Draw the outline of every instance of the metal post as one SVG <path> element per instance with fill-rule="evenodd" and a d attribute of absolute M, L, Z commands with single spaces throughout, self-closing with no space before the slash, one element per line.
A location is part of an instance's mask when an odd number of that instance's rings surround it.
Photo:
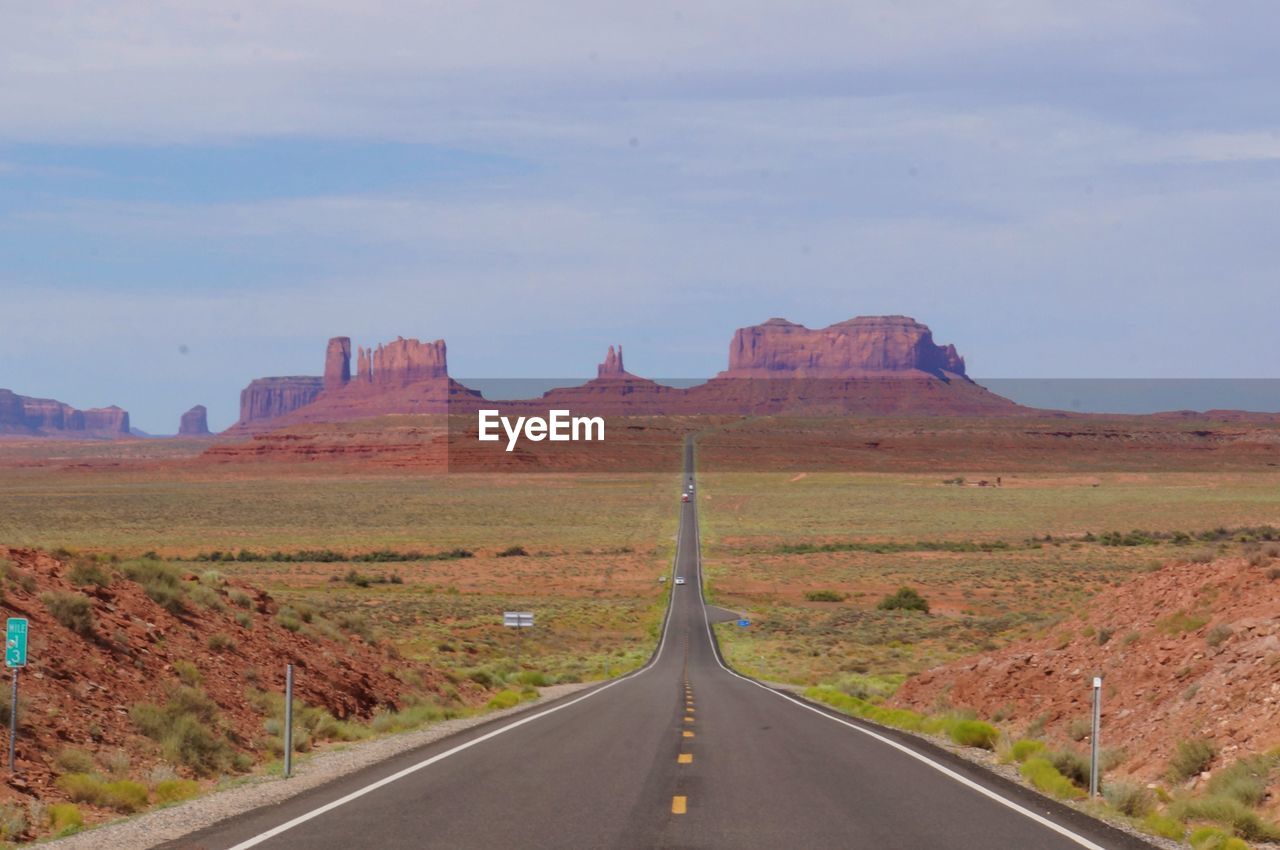
<path fill-rule="evenodd" d="M 1099 767 L 1100 706 L 1102 681 L 1102 677 L 1093 677 L 1093 686 L 1091 749 L 1090 797 L 1095 799 L 1098 795 L 1100 783 Z"/>
<path fill-rule="evenodd" d="M 522 640 L 523 627 L 518 625 L 516 629 L 517 635 L 517 646 L 515 660 L 516 673 L 518 673 L 520 668 L 520 655 Z"/>
<path fill-rule="evenodd" d="M 291 777 L 293 742 L 293 684 L 294 668 L 292 664 L 288 664 L 286 671 L 284 745 L 284 764 L 283 773 L 286 778 Z"/>
<path fill-rule="evenodd" d="M 12 673 L 12 687 L 10 717 L 10 733 L 8 753 L 8 769 L 11 774 L 15 773 L 16 755 L 16 740 L 18 724 L 19 672 L 19 667 L 14 667 Z"/>

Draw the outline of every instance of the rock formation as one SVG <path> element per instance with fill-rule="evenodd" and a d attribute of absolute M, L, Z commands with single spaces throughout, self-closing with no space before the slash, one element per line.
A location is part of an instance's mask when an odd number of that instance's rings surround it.
<path fill-rule="evenodd" d="M 181 416 L 179 431 L 179 436 L 204 436 L 210 433 L 207 423 L 207 408 L 202 405 L 196 405 Z"/>
<path fill-rule="evenodd" d="M 59 435 L 101 437 L 125 437 L 130 435 L 129 414 L 121 408 L 114 406 L 81 410 L 56 400 L 22 396 L 5 389 L 0 389 L 0 433 L 21 434 L 36 436 Z"/>
<path fill-rule="evenodd" d="M 604 362 L 597 366 L 597 378 L 614 378 L 626 376 L 623 360 L 622 346 L 618 345 L 616 351 L 613 345 L 609 345 Z"/>
<path fill-rule="evenodd" d="M 241 392 L 240 409 L 240 424 L 256 423 L 276 418 L 313 402 L 323 389 L 323 378 L 308 376 L 258 378 L 253 381 Z"/>
<path fill-rule="evenodd" d="M 953 346 L 937 346 L 928 327 L 904 316 L 858 317 L 820 329 L 812 329 L 778 318 L 736 331 L 730 348 L 729 367 L 720 377 L 778 378 L 783 377 L 820 378 L 846 378 L 889 373 L 920 372 L 942 378 L 949 374 L 964 377 L 966 365 Z"/>
<path fill-rule="evenodd" d="M 595 378 L 578 386 L 553 389 L 538 399 L 501 401 L 504 409 L 527 413 L 552 406 L 580 407 L 602 415 L 653 415 L 684 414 L 765 415 L 790 412 L 881 415 L 1013 415 L 1026 410 L 980 387 L 965 376 L 965 363 L 953 347 L 934 344 L 929 328 L 905 316 L 859 317 L 817 331 L 779 318 L 735 332 L 727 370 L 706 383 L 686 389 L 665 386 L 626 371 L 621 346 L 609 346 Z M 343 421 L 395 413 L 469 413 L 490 402 L 448 376 L 445 342 L 399 338 L 375 348 L 357 346 L 355 375 L 350 372 L 351 340 L 336 336 L 327 343 L 324 376 L 256 379 L 242 394 L 241 418 L 234 430 L 245 432 L 305 423 Z"/>
<path fill-rule="evenodd" d="M 323 383 L 325 391 L 339 389 L 347 384 L 350 380 L 350 366 L 351 342 L 349 337 L 334 337 L 329 340 L 327 348 Z"/>
<path fill-rule="evenodd" d="M 395 341 L 380 346 L 372 353 L 372 383 L 384 385 L 404 385 L 424 379 L 447 377 L 446 345 L 443 339 L 429 342 L 398 337 Z"/>

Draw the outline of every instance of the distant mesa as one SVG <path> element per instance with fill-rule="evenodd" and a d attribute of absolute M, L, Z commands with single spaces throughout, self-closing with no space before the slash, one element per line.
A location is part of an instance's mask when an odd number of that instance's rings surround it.
<path fill-rule="evenodd" d="M 314 402 L 323 389 L 323 378 L 304 376 L 272 377 L 255 379 L 241 392 L 240 405 L 240 424 L 246 424 L 275 419 Z"/>
<path fill-rule="evenodd" d="M 351 370 L 352 343 L 349 337 L 333 337 L 327 344 L 323 377 L 299 376 L 255 379 L 241 394 L 241 417 L 230 433 L 245 433 L 292 424 L 348 420 L 395 413 L 447 413 L 453 403 L 481 401 L 481 395 L 450 379 L 447 370 L 447 352 L 444 340 L 424 341 L 402 338 L 374 347 L 356 347 L 356 371 Z"/>
<path fill-rule="evenodd" d="M 816 330 L 779 318 L 737 330 L 730 345 L 727 369 L 703 384 L 685 389 L 665 386 L 626 371 L 621 346 L 609 346 L 594 378 L 580 385 L 550 390 L 538 399 L 502 401 L 504 407 L 589 406 L 595 413 L 613 415 L 725 414 L 762 415 L 791 412 L 881 415 L 1018 415 L 1028 410 L 979 386 L 967 377 L 965 363 L 953 345 L 936 345 L 929 327 L 906 316 L 858 317 Z M 355 348 L 356 368 L 351 370 L 352 346 L 350 337 L 333 337 L 327 344 L 323 377 L 257 378 L 242 393 L 240 421 L 230 430 L 243 433 L 301 423 L 341 421 L 395 413 L 467 413 L 492 402 L 448 376 L 446 342 L 399 338 L 386 344 Z"/>
<path fill-rule="evenodd" d="M 856 317 L 821 329 L 813 329 L 778 318 L 736 331 L 731 344 L 728 369 L 720 377 L 774 378 L 781 377 L 820 378 L 840 378 L 917 372 L 945 379 L 951 376 L 965 376 L 965 364 L 953 345 L 935 345 L 930 328 L 906 316 Z"/>
<path fill-rule="evenodd" d="M 180 417 L 179 436 L 205 436 L 210 434 L 207 422 L 207 408 L 202 405 L 195 405 Z"/>
<path fill-rule="evenodd" d="M 35 436 L 66 436 L 108 438 L 127 437 L 131 435 L 128 412 L 116 406 L 80 410 L 57 400 L 21 396 L 7 389 L 0 389 L 0 434 Z"/>

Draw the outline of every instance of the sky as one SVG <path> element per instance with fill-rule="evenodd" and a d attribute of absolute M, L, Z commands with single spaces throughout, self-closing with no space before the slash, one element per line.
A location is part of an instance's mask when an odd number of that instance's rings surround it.
<path fill-rule="evenodd" d="M 455 377 L 591 376 L 608 343 L 624 345 L 628 370 L 653 377 L 706 377 L 724 368 L 733 330 L 779 315 L 818 328 L 856 315 L 911 314 L 966 356 L 971 375 L 1010 378 L 1279 378 L 1275 306 L 1280 253 L 1280 62 L 1274 48 L 1280 12 L 1271 2 L 1196 3 L 1177 0 L 914 0 L 910 2 L 530 2 L 135 2 L 0 3 L 0 386 L 82 407 L 121 404 L 144 431 L 173 433 L 182 410 L 203 402 L 216 429 L 236 421 L 239 390 L 255 376 L 320 373 L 330 335 L 367 345 L 401 336 L 446 340 Z"/>

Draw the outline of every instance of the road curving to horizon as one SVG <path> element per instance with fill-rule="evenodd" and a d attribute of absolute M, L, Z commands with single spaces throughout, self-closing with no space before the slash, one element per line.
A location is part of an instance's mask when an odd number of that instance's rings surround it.
<path fill-rule="evenodd" d="M 1150 844 L 1010 782 L 911 736 L 855 720 L 741 676 L 723 664 L 703 599 L 696 498 L 682 503 L 673 575 L 688 579 L 682 587 L 670 582 L 671 598 L 659 645 L 646 667 L 521 716 L 476 727 L 276 804 L 248 812 L 163 846 L 167 850 L 311 850 L 457 848 L 842 848 L 1078 850 L 1150 848 Z M 692 444 L 685 447 L 685 481 L 694 482 Z"/>

